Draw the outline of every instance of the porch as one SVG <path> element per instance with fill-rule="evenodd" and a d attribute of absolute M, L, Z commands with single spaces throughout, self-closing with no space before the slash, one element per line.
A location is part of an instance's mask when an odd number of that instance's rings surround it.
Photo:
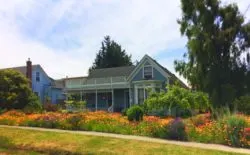
<path fill-rule="evenodd" d="M 91 90 L 71 91 L 66 94 L 70 94 L 75 100 L 80 100 L 78 101 L 84 100 L 87 102 L 86 107 L 88 110 L 95 111 L 102 110 L 112 112 L 120 112 L 123 110 L 122 109 L 130 107 L 130 93 L 129 89 L 107 89 L 103 90 Z"/>

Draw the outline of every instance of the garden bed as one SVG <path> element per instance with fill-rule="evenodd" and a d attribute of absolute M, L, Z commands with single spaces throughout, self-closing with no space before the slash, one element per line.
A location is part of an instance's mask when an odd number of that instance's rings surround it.
<path fill-rule="evenodd" d="M 109 113 L 101 111 L 95 112 L 71 113 L 50 112 L 38 114 L 26 114 L 20 111 L 9 111 L 0 115 L 0 125 L 9 125 L 24 126 L 37 127 L 52 128 L 70 130 L 95 131 L 121 134 L 145 136 L 168 139 L 202 142 L 205 143 L 214 143 L 240 147 L 249 147 L 250 141 L 250 135 L 249 131 L 250 123 L 250 117 L 242 115 L 233 116 L 248 122 L 244 128 L 240 128 L 237 126 L 229 126 L 228 123 L 236 118 L 232 118 L 217 120 L 212 120 L 209 114 L 200 115 L 182 120 L 181 118 L 175 119 L 169 117 L 167 118 L 161 118 L 153 116 L 144 116 L 142 121 L 138 122 L 128 121 L 127 117 L 117 113 Z"/>

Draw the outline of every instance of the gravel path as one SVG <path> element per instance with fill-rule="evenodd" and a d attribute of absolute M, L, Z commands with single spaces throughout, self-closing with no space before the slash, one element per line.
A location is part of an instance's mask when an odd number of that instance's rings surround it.
<path fill-rule="evenodd" d="M 67 130 L 53 129 L 49 129 L 33 127 L 28 127 L 14 126 L 0 125 L 0 127 L 9 128 L 23 129 L 27 130 L 46 131 L 62 133 L 68 133 L 86 135 L 96 136 L 109 137 L 123 139 L 133 140 L 137 140 L 141 141 L 158 143 L 167 144 L 177 145 L 181 146 L 198 148 L 203 149 L 215 150 L 229 152 L 237 153 L 241 153 L 250 154 L 250 149 L 234 148 L 227 146 L 215 144 L 208 144 L 192 142 L 182 142 L 178 141 L 166 140 L 154 138 L 138 136 L 126 135 L 116 134 L 106 133 L 87 131 L 73 131 Z"/>

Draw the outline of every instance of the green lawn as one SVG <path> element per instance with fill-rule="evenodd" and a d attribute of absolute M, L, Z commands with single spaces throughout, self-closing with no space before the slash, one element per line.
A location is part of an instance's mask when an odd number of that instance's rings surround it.
<path fill-rule="evenodd" d="M 144 142 L 140 141 L 119 139 L 113 138 L 92 136 L 88 136 L 76 134 L 35 131 L 26 130 L 22 129 L 12 129 L 8 128 L 0 127 L 0 153 L 11 154 L 75 154 L 137 154 L 135 155 L 144 154 L 159 154 L 182 155 L 194 155 L 198 154 L 203 155 L 231 155 L 234 153 L 228 153 L 216 151 L 206 150 L 179 146 L 154 143 Z"/>

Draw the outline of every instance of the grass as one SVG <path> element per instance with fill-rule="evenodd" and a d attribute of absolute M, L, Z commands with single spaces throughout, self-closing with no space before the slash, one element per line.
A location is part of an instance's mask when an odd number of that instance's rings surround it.
<path fill-rule="evenodd" d="M 15 154 L 22 155 L 43 155 L 43 153 L 41 153 L 33 151 L 26 150 L 16 149 L 12 150 L 4 148 L 1 148 L 0 146 L 0 154 L 3 155 L 1 154 L 6 155 L 4 154 L 8 155 L 10 154 L 13 155 L 11 154 L 15 155 L 13 154 L 17 155 Z"/>
<path fill-rule="evenodd" d="M 39 131 L 33 131 L 21 129 L 15 129 L 0 127 L 0 154 L 4 153 L 7 154 L 30 154 L 34 155 L 39 154 L 66 154 L 70 155 L 77 154 L 138 154 L 157 154 L 186 155 L 184 154 L 191 155 L 201 154 L 204 155 L 232 155 L 236 153 L 228 153 L 224 152 L 207 150 L 195 148 L 185 147 L 179 146 L 145 142 L 140 141 L 119 139 L 113 138 L 92 136 L 88 136 L 76 134 Z"/>

